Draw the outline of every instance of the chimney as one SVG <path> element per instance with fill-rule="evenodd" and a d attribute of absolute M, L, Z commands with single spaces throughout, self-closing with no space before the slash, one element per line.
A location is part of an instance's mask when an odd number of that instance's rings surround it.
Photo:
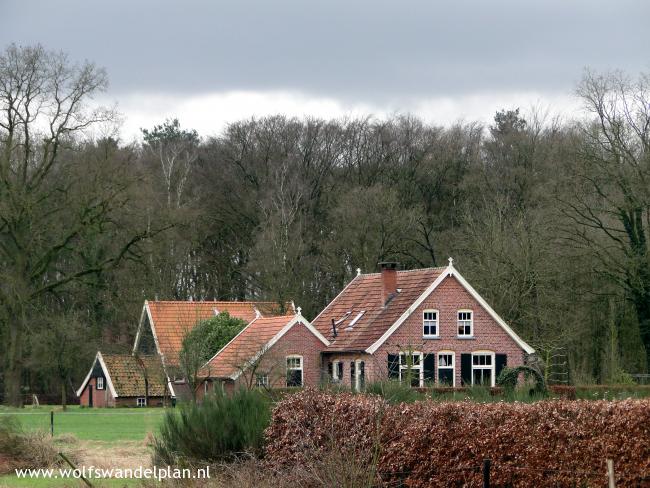
<path fill-rule="evenodd" d="M 382 297 L 383 305 L 386 305 L 394 296 L 397 292 L 397 269 L 398 263 L 394 262 L 381 262 L 379 264 L 381 269 L 382 289 Z"/>

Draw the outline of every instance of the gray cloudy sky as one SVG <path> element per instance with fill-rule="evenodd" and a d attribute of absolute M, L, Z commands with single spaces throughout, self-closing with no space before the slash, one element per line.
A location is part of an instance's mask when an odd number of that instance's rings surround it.
<path fill-rule="evenodd" d="M 621 69 L 633 74 L 650 70 L 649 0 L 546 0 L 363 1 L 249 0 L 214 1 L 190 0 L 115 0 L 100 2 L 89 0 L 0 0 L 0 45 L 41 43 L 48 48 L 67 51 L 73 59 L 89 59 L 107 68 L 112 86 L 102 101 L 117 101 L 126 118 L 122 134 L 127 138 L 168 116 L 179 116 L 183 125 L 195 127 L 204 135 L 218 133 L 229 120 L 280 112 L 296 115 L 312 114 L 324 117 L 373 113 L 380 116 L 397 112 L 413 112 L 429 120 L 446 123 L 463 118 L 488 120 L 497 108 L 534 105 L 550 106 L 554 112 L 570 113 L 578 104 L 571 95 L 586 66 L 596 70 Z"/>

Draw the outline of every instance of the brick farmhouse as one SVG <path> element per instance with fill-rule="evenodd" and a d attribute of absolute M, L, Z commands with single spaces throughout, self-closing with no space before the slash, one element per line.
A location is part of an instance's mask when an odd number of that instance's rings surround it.
<path fill-rule="evenodd" d="M 174 399 L 190 396 L 189 387 L 179 370 L 178 364 L 183 338 L 200 321 L 225 312 L 249 324 L 205 364 L 200 372 L 199 398 L 216 387 L 231 391 L 238 386 L 275 388 L 316 386 L 324 382 L 338 383 L 360 391 L 367 382 L 391 379 L 407 382 L 416 388 L 431 385 L 455 387 L 478 385 L 493 386 L 503 367 L 524 365 L 534 350 L 520 338 L 461 275 L 450 258 L 448 267 L 398 271 L 396 263 L 382 263 L 381 273 L 358 274 L 311 323 L 291 303 L 203 301 L 199 302 L 145 301 L 131 355 L 103 355 L 99 353 L 78 392 L 82 404 L 100 406 L 159 404 L 168 396 Z"/>
<path fill-rule="evenodd" d="M 201 373 L 203 378 L 199 393 L 208 392 L 217 385 L 229 391 L 236 386 L 292 387 L 315 386 L 324 381 L 339 383 L 360 390 L 366 382 L 387 379 L 407 381 L 413 386 L 435 385 L 456 387 L 475 385 L 495 386 L 495 381 L 503 367 L 523 365 L 534 350 L 520 338 L 459 273 L 450 258 L 448 267 L 397 271 L 395 263 L 382 263 L 381 273 L 358 274 L 311 323 L 301 316 L 299 307 L 296 314 L 253 319 L 249 325 L 206 364 Z"/>

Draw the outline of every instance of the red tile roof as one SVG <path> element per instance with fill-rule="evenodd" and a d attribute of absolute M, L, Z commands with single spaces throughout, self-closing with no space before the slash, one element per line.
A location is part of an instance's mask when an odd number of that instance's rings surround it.
<path fill-rule="evenodd" d="M 152 323 L 161 353 L 165 356 L 165 364 L 177 364 L 183 338 L 198 322 L 215 316 L 217 312 L 227 312 L 232 316 L 243 320 L 248 323 L 256 317 L 256 309 L 264 316 L 269 315 L 274 316 L 282 312 L 278 303 L 272 302 L 198 301 L 194 302 L 186 301 L 147 301 L 151 317 Z M 285 310 L 293 310 L 293 304 L 285 304 Z"/>
<path fill-rule="evenodd" d="M 237 373 L 252 359 L 286 326 L 295 319 L 296 315 L 286 315 L 271 317 L 261 317 L 254 320 L 238 335 L 212 358 L 201 371 L 201 376 L 217 378 L 229 378 Z"/>
<path fill-rule="evenodd" d="M 399 291 L 385 307 L 382 298 L 382 284 L 381 273 L 363 274 L 355 277 L 339 295 L 312 321 L 312 325 L 332 343 L 326 351 L 361 351 L 366 349 L 379 339 L 390 327 L 437 278 L 446 268 L 429 268 L 406 271 L 397 271 L 397 287 Z M 342 320 L 337 326 L 338 335 L 334 339 L 332 331 L 332 318 L 336 321 Z M 364 313 L 350 326 L 362 311 Z"/>

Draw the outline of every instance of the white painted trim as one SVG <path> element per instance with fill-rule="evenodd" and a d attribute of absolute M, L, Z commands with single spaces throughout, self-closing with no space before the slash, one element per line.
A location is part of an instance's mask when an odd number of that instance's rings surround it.
<path fill-rule="evenodd" d="M 495 352 L 491 350 L 476 350 L 471 353 L 472 362 L 471 367 L 471 383 L 474 387 L 474 377 L 473 372 L 475 367 L 473 363 L 473 359 L 474 355 L 485 355 L 491 357 L 491 364 L 489 367 L 485 366 L 477 366 L 476 369 L 491 369 L 491 382 L 490 386 L 495 388 L 496 380 L 495 376 L 496 374 L 496 366 L 495 362 L 496 356 Z"/>
<path fill-rule="evenodd" d="M 425 354 L 421 351 L 400 351 L 398 355 L 398 377 L 400 382 L 402 382 L 402 371 L 412 370 L 419 370 L 418 379 L 418 387 L 424 387 L 424 360 Z M 416 366 L 406 364 L 402 365 L 402 357 L 408 355 L 412 356 L 419 355 L 419 364 Z M 409 387 L 412 385 L 408 385 Z M 355 373 L 356 376 L 356 370 Z"/>
<path fill-rule="evenodd" d="M 422 335 L 423 339 L 440 339 L 440 314 L 438 309 L 426 309 L 422 311 Z M 424 324 L 425 320 L 424 315 L 426 313 L 432 313 L 433 311 L 436 315 L 435 323 L 436 322 L 436 335 L 428 334 L 424 334 Z"/>
<path fill-rule="evenodd" d="M 90 379 L 92 372 L 95 368 L 95 364 L 99 361 L 101 367 L 103 371 L 110 391 L 114 398 L 119 397 L 115 389 L 112 381 L 107 367 L 100 352 L 98 351 L 90 369 L 90 370 L 79 389 L 78 389 L 76 393 L 79 398 Z"/>
<path fill-rule="evenodd" d="M 145 313 L 148 320 L 158 355 L 159 355 L 167 380 L 167 385 L 172 398 L 176 397 L 173 386 L 173 382 L 167 372 L 167 367 L 165 359 L 165 355 L 161 351 L 155 328 L 155 327 L 150 308 L 149 301 L 145 300 L 143 308 L 143 312 L 141 318 L 141 322 L 139 326 L 138 335 L 140 335 L 141 328 L 144 324 Z M 140 339 L 136 338 L 136 343 L 134 346 L 133 354 L 137 353 L 136 348 Z"/>
<path fill-rule="evenodd" d="M 89 380 L 93 370 L 99 354 L 99 352 L 98 352 L 95 357 L 92 363 L 91 367 L 89 371 L 78 390 L 76 392 L 76 397 L 80 397 L 83 392 L 83 390 L 87 384 Z"/>
<path fill-rule="evenodd" d="M 481 306 L 527 354 L 532 354 L 536 351 L 520 338 L 463 277 L 451 264 L 439 276 L 377 341 L 365 350 L 368 354 L 373 354 L 421 304 L 447 277 L 452 276 L 456 278 L 459 282 Z"/>
<path fill-rule="evenodd" d="M 328 304 L 312 321 L 312 323 L 319 319 L 338 298 L 347 290 L 358 277 L 363 276 L 359 274 L 357 274 L 341 291 L 332 301 L 328 303 Z"/>
<path fill-rule="evenodd" d="M 474 337 L 474 311 L 471 309 L 459 309 L 456 313 L 456 334 L 457 338 L 463 339 L 472 338 Z M 470 334 L 459 334 L 459 329 L 460 321 L 459 314 L 462 313 L 470 313 Z"/>
<path fill-rule="evenodd" d="M 447 276 L 451 274 L 452 271 L 448 266 L 436 279 L 413 303 L 391 326 L 376 342 L 366 349 L 366 353 L 373 354 L 397 329 L 419 306 L 439 285 Z"/>
<path fill-rule="evenodd" d="M 250 359 L 246 365 L 230 377 L 233 381 L 237 380 L 246 369 L 252 364 L 259 359 L 259 357 L 267 351 L 285 335 L 296 323 L 301 323 L 320 340 L 326 347 L 330 344 L 328 340 L 302 316 L 297 314 L 265 345 Z"/>
<path fill-rule="evenodd" d="M 285 371 L 287 374 L 289 370 L 294 371 L 301 371 L 301 382 L 300 386 L 294 388 L 301 388 L 304 387 L 304 359 L 302 355 L 296 354 L 291 354 L 286 356 L 285 357 Z M 300 358 L 300 368 L 293 368 L 289 369 L 288 364 L 287 366 L 288 359 Z M 284 385 L 288 388 L 293 388 L 295 386 L 289 387 L 288 385 Z"/>
<path fill-rule="evenodd" d="M 142 329 L 146 312 L 147 304 L 147 300 L 145 300 L 142 310 L 135 339 L 134 344 L 132 351 L 133 355 L 134 354 L 136 353 L 141 339 Z"/>

